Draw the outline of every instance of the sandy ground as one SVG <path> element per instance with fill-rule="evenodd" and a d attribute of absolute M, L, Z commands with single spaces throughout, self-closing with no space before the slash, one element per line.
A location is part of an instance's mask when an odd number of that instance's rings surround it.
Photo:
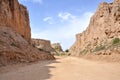
<path fill-rule="evenodd" d="M 30 65 L 19 66 L 19 65 L 11 67 L 11 66 L 6 67 L 2 68 L 0 68 L 0 80 L 120 80 L 120 64 L 116 63 L 111 63 L 101 62 L 91 61 L 79 58 L 73 57 L 57 57 L 57 60 L 53 61 L 41 61 L 36 63 L 28 64 Z"/>

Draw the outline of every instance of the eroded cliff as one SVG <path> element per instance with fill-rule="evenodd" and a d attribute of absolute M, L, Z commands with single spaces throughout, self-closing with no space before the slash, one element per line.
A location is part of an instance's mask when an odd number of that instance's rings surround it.
<path fill-rule="evenodd" d="M 32 39 L 32 42 L 31 42 L 33 46 L 37 47 L 38 49 L 42 51 L 46 51 L 52 53 L 54 53 L 56 51 L 52 48 L 51 43 L 49 40 L 37 39 Z"/>
<path fill-rule="evenodd" d="M 52 45 L 52 49 L 53 48 L 57 51 L 55 52 L 61 53 L 59 52 L 63 52 L 63 50 L 60 44 L 61 43 L 53 43 Z"/>
<path fill-rule="evenodd" d="M 96 49 L 100 50 L 104 49 L 108 50 L 109 47 L 112 46 L 112 43 L 115 38 L 120 38 L 120 0 L 114 0 L 114 2 L 112 3 L 108 3 L 104 2 L 100 4 L 97 10 L 93 16 L 91 17 L 89 26 L 87 28 L 84 32 L 81 33 L 76 35 L 76 41 L 70 49 L 70 53 L 73 55 L 77 55 L 89 53 L 92 53 L 96 51 Z"/>
<path fill-rule="evenodd" d="M 27 9 L 22 5 L 18 3 L 18 0 L 0 0 L 0 67 L 3 66 L 10 64 L 16 63 L 27 62 L 34 62 L 40 60 L 50 60 L 55 59 L 53 55 L 52 55 L 48 52 L 41 51 L 39 50 L 35 47 L 30 44 L 31 40 L 31 34 L 29 21 L 29 17 Z"/>
<path fill-rule="evenodd" d="M 31 38 L 31 31 L 29 21 L 29 15 L 26 7 L 21 4 L 18 3 L 18 0 L 0 0 L 0 26 L 1 24 L 0 28 L 1 27 L 5 26 L 10 27 L 17 32 L 24 38 L 28 41 L 30 42 Z"/>

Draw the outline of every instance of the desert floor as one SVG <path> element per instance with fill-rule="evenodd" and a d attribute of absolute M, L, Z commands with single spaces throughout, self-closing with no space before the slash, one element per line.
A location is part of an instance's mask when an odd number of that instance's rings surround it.
<path fill-rule="evenodd" d="M 58 59 L 51 61 L 40 61 L 35 63 L 25 64 L 9 65 L 10 66 L 0 68 L 0 80 L 120 80 L 120 64 L 118 63 L 114 63 L 102 62 L 86 60 L 81 58 L 73 57 L 55 57 Z"/>

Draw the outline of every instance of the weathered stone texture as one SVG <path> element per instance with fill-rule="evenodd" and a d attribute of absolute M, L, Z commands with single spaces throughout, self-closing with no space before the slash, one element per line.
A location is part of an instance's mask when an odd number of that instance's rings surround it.
<path fill-rule="evenodd" d="M 58 52 L 63 52 L 62 48 L 60 44 L 61 43 L 54 43 L 52 44 L 52 48 L 53 48 Z"/>
<path fill-rule="evenodd" d="M 1 27 L 5 26 L 13 28 L 13 29 L 17 32 L 28 41 L 30 42 L 31 36 L 31 31 L 29 23 L 29 15 L 26 7 L 18 3 L 18 0 L 0 0 L 0 23 Z"/>
<path fill-rule="evenodd" d="M 50 52 L 54 52 L 54 50 L 51 45 L 51 42 L 49 40 L 37 39 L 32 39 L 32 43 L 31 41 L 32 45 L 33 45 L 38 48 L 42 50 Z"/>
<path fill-rule="evenodd" d="M 70 49 L 71 54 L 74 55 L 79 55 L 80 52 L 86 49 L 89 49 L 88 53 L 89 52 L 91 52 L 96 46 L 103 45 L 109 43 L 112 39 L 116 37 L 120 38 L 120 0 L 114 0 L 114 2 L 112 3 L 105 3 L 107 2 L 100 3 L 100 4 L 97 10 L 93 16 L 91 17 L 89 26 L 87 28 L 84 32 L 81 33 L 76 35 L 76 41 Z"/>

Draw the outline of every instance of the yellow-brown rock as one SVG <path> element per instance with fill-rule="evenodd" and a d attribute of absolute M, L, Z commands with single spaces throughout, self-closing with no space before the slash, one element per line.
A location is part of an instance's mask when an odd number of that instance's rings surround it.
<path fill-rule="evenodd" d="M 0 66 L 6 65 L 12 63 L 27 62 L 34 62 L 40 60 L 44 60 L 55 59 L 54 56 L 47 52 L 41 51 L 36 48 L 28 43 L 24 38 L 15 31 L 12 28 L 3 26 L 2 28 L 0 25 Z"/>
<path fill-rule="evenodd" d="M 3 66 L 10 64 L 16 63 L 27 62 L 34 62 L 40 60 L 50 60 L 55 59 L 53 55 L 52 55 L 48 52 L 41 51 L 39 50 L 35 47 L 30 44 L 31 40 L 31 33 L 29 23 L 29 17 L 27 9 L 22 5 L 18 3 L 18 0 L 0 0 L 0 67 Z"/>
<path fill-rule="evenodd" d="M 60 53 L 58 52 L 63 52 L 63 50 L 60 44 L 61 43 L 53 43 L 52 45 L 52 49 L 53 47 L 55 51 L 56 49 L 56 53 L 57 52 Z"/>
<path fill-rule="evenodd" d="M 95 48 L 95 47 L 103 45 L 106 46 L 105 44 L 111 43 L 110 42 L 110 41 L 117 37 L 118 38 L 120 38 L 120 0 L 114 0 L 114 2 L 112 3 L 108 3 L 104 2 L 100 4 L 97 10 L 93 16 L 91 17 L 89 26 L 87 28 L 84 32 L 81 33 L 76 35 L 76 41 L 70 49 L 71 54 L 74 55 L 78 55 L 82 53 L 80 52 L 87 52 L 92 53 Z"/>
<path fill-rule="evenodd" d="M 1 27 L 5 26 L 10 27 L 16 31 L 17 32 L 28 41 L 30 42 L 31 36 L 31 32 L 29 22 L 29 15 L 26 7 L 18 3 L 18 0 L 0 0 L 0 27 Z"/>
<path fill-rule="evenodd" d="M 52 48 L 51 43 L 49 40 L 39 39 L 32 39 L 32 43 L 31 41 L 32 45 L 33 45 L 39 49 L 44 51 L 51 52 L 51 53 L 56 51 Z"/>

